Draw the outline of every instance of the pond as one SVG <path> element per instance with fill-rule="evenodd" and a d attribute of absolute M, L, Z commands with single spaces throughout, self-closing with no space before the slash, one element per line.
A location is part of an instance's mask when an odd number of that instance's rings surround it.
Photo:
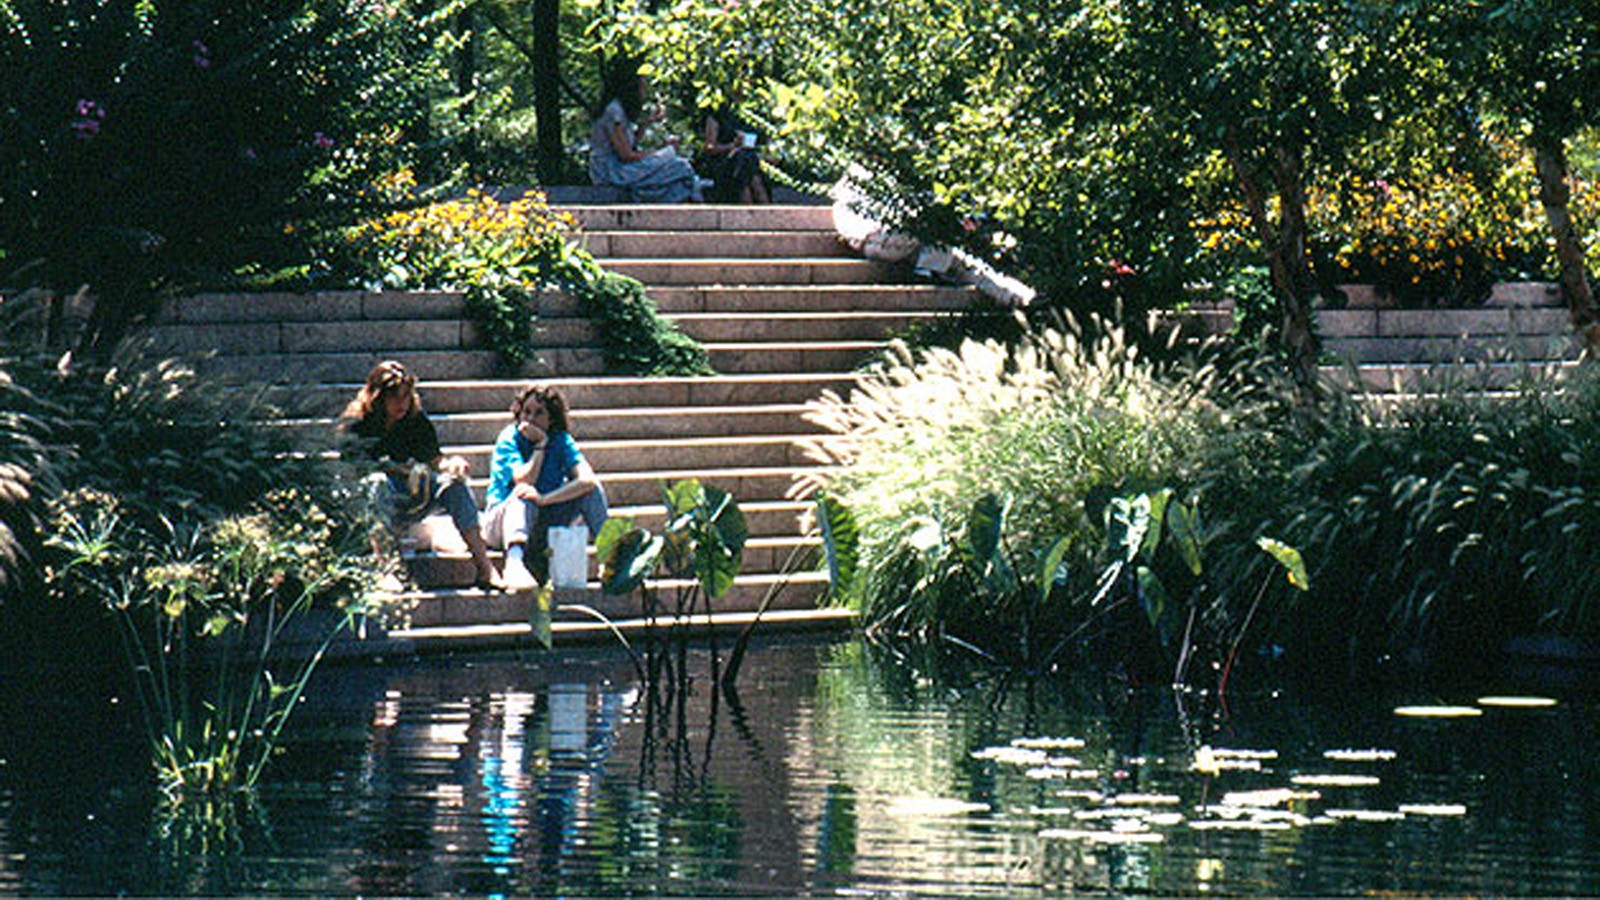
<path fill-rule="evenodd" d="M 603 649 L 324 666 L 253 806 L 176 816 L 161 814 L 148 787 L 138 722 L 116 702 L 75 717 L 55 693 L 7 714 L 0 771 L 0 891 L 25 894 L 742 895 L 1311 894 L 1404 893 L 1572 895 L 1600 893 L 1595 704 L 1571 685 L 1535 689 L 1511 675 L 1495 686 L 1398 693 L 1347 691 L 1319 697 L 1288 690 L 1228 697 L 1228 705 L 1085 673 L 1027 682 L 974 673 L 934 676 L 851 641 L 806 640 L 754 647 L 732 697 L 712 689 L 705 647 L 666 657 L 669 669 L 688 675 L 641 685 L 628 657 Z M 1494 700 L 1537 693 L 1554 705 Z M 1461 717 L 1437 717 L 1438 705 L 1463 706 Z"/>

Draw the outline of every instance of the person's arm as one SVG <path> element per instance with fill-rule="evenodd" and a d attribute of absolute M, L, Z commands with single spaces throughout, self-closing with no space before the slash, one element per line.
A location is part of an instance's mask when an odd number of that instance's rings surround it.
<path fill-rule="evenodd" d="M 627 123 L 623 121 L 617 121 L 612 124 L 610 131 L 610 138 L 613 150 L 618 158 L 625 162 L 634 162 L 644 158 L 647 154 L 642 153 L 635 149 L 633 142 L 629 137 Z"/>
<path fill-rule="evenodd" d="M 521 493 L 519 488 L 519 495 L 540 506 L 552 505 L 580 498 L 594 490 L 598 485 L 599 479 L 586 459 L 580 459 L 570 471 L 570 480 L 554 490 L 547 493 L 541 494 L 530 485 L 526 486 L 531 496 Z"/>
<path fill-rule="evenodd" d="M 720 156 L 731 154 L 735 148 L 735 143 L 721 143 L 717 141 L 720 131 L 720 125 L 715 116 L 708 115 L 705 120 L 702 150 L 709 155 Z"/>

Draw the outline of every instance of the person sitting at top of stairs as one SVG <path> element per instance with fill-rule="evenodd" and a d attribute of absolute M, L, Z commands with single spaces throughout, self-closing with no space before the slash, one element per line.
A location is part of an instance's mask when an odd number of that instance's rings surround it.
<path fill-rule="evenodd" d="M 592 539 L 608 517 L 608 505 L 602 484 L 580 450 L 568 427 L 568 408 L 564 397 L 552 387 L 529 385 L 520 390 L 510 409 L 513 421 L 500 432 L 493 447 L 490 463 L 490 482 L 486 492 L 485 533 L 490 545 L 505 548 L 506 581 L 511 589 L 527 589 L 548 578 L 548 534 L 550 527 L 567 526 L 582 518 Z"/>
<path fill-rule="evenodd" d="M 477 572 L 475 586 L 485 590 L 505 590 L 505 583 L 490 558 L 479 520 L 479 514 L 467 481 L 468 463 L 460 457 L 442 455 L 436 428 L 423 411 L 414 376 L 398 361 L 382 361 L 371 370 L 364 385 L 345 409 L 340 425 L 356 452 L 372 461 L 378 470 L 366 479 L 375 515 L 396 535 L 439 508 L 447 511 L 469 549 Z M 374 555 L 381 555 L 379 534 L 373 534 Z"/>
<path fill-rule="evenodd" d="M 689 160 L 677 154 L 677 139 L 669 136 L 663 146 L 649 152 L 640 148 L 641 139 L 649 126 L 664 119 L 664 112 L 658 107 L 648 114 L 642 111 L 648 91 L 648 80 L 638 72 L 635 61 L 621 61 L 613 68 L 606 81 L 601 110 L 594 123 L 590 140 L 589 172 L 592 184 L 624 188 L 635 202 L 660 203 L 703 202 L 703 189 L 711 182 L 698 176 Z"/>

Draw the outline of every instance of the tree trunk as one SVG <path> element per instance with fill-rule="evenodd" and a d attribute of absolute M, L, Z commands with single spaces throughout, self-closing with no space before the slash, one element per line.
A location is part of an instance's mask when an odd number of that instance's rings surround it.
<path fill-rule="evenodd" d="M 532 61 L 536 122 L 537 164 L 540 181 L 545 185 L 558 183 L 564 177 L 565 159 L 561 130 L 559 0 L 534 0 L 532 7 L 533 56 Z"/>
<path fill-rule="evenodd" d="M 457 96 L 461 101 L 458 111 L 458 118 L 464 127 L 463 149 L 469 164 L 476 165 L 479 159 L 476 126 L 474 120 L 475 92 L 477 83 L 477 42 L 473 9 L 468 5 L 457 14 L 456 23 L 457 36 L 460 43 L 456 55 L 455 77 Z"/>
<path fill-rule="evenodd" d="M 1320 398 L 1316 364 L 1321 349 L 1312 324 L 1312 304 L 1316 291 L 1307 256 L 1304 191 L 1298 158 L 1289 149 L 1279 148 L 1274 151 L 1272 173 L 1281 208 L 1279 221 L 1275 226 L 1268 211 L 1268 192 L 1246 159 L 1237 140 L 1228 139 L 1225 149 L 1245 202 L 1246 209 L 1266 252 L 1271 280 L 1280 308 L 1281 340 L 1289 367 L 1302 402 L 1312 405 Z"/>
<path fill-rule="evenodd" d="M 1569 311 L 1574 328 L 1582 340 L 1584 359 L 1593 360 L 1600 351 L 1600 319 L 1597 315 L 1594 297 L 1587 276 L 1583 249 L 1573 224 L 1569 203 L 1568 167 L 1562 139 L 1537 133 L 1534 137 L 1535 161 L 1541 202 L 1555 242 L 1561 294 Z"/>

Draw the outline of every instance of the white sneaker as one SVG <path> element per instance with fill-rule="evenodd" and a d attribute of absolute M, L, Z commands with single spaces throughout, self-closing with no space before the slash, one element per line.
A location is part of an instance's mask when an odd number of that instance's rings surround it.
<path fill-rule="evenodd" d="M 537 586 L 537 581 L 520 559 L 510 558 L 504 564 L 503 576 L 507 589 L 511 591 L 529 590 Z"/>

